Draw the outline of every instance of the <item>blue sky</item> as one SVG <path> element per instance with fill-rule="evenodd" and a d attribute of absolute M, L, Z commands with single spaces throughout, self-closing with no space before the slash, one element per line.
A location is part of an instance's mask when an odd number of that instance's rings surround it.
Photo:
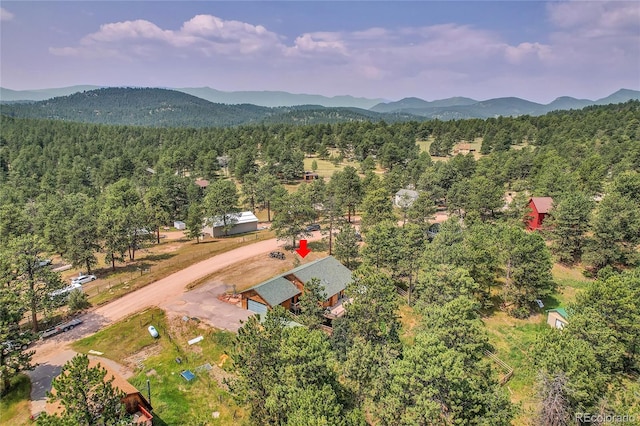
<path fill-rule="evenodd" d="M 284 90 L 289 92 L 388 98 L 394 100 L 413 95 L 428 100 L 464 95 L 476 99 L 515 96 L 546 103 L 561 95 L 593 99 L 605 96 L 621 88 L 640 89 L 640 2 L 571 1 L 557 2 L 527 1 L 375 1 L 220 2 L 134 1 L 2 1 L 0 19 L 0 86 L 20 90 L 87 84 L 111 86 L 212 87 L 221 90 Z"/>

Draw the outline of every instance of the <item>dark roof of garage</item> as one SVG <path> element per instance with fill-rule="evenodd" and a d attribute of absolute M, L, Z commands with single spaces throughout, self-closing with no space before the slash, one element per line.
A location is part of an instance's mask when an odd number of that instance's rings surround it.
<path fill-rule="evenodd" d="M 295 285 L 281 276 L 280 276 L 264 282 L 248 290 L 253 290 L 272 307 L 276 306 L 293 297 L 301 293 Z"/>

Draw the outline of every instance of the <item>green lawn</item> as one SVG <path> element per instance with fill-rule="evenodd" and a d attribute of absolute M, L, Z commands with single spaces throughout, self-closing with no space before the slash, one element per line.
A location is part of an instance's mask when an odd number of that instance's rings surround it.
<path fill-rule="evenodd" d="M 191 424 L 241 424 L 246 416 L 244 410 L 235 403 L 229 393 L 221 387 L 216 379 L 229 374 L 230 362 L 226 354 L 233 345 L 234 333 L 214 329 L 194 320 L 184 321 L 180 318 L 168 319 L 162 310 L 154 308 L 132 316 L 74 344 L 72 348 L 83 353 L 91 349 L 103 352 L 105 357 L 121 362 L 126 358 L 135 359 L 137 363 L 135 374 L 129 381 L 146 395 L 147 379 L 151 387 L 151 402 L 154 408 L 154 425 Z M 207 363 L 213 366 L 212 372 L 202 371 L 196 373 L 196 378 L 189 383 L 180 376 L 181 371 L 188 369 L 195 373 L 197 367 Z M 160 338 L 153 340 L 146 329 L 151 323 L 159 330 Z M 203 336 L 203 341 L 190 346 L 187 341 L 198 336 Z M 219 418 L 214 418 L 213 412 L 219 412 Z"/>
<path fill-rule="evenodd" d="M 30 417 L 30 396 L 31 384 L 28 376 L 21 374 L 12 379 L 12 387 L 11 391 L 0 399 L 0 424 L 4 425 L 19 426 L 32 424 Z"/>
<path fill-rule="evenodd" d="M 104 357 L 120 362 L 124 359 L 148 347 L 159 345 L 160 341 L 153 338 L 148 332 L 147 327 L 153 324 L 161 334 L 167 329 L 167 321 L 164 311 L 158 308 L 151 308 L 131 316 L 102 330 L 95 334 L 73 343 L 72 348 L 77 352 L 86 353 L 90 350 L 102 352 Z"/>

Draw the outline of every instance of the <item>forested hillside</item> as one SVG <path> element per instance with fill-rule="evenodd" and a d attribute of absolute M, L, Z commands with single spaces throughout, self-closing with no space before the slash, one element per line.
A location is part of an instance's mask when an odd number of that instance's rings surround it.
<path fill-rule="evenodd" d="M 80 92 L 39 102 L 0 104 L 0 112 L 5 115 L 24 118 L 40 118 L 89 123 L 128 125 L 155 127 L 225 127 L 256 123 L 276 123 L 305 124 L 376 120 L 405 121 L 419 118 L 406 113 L 396 113 L 384 114 L 356 108 L 326 108 L 316 105 L 268 108 L 250 104 L 231 105 L 214 103 L 179 91 L 153 88 L 105 88 Z"/>
<path fill-rule="evenodd" d="M 316 302 L 323 296 L 306 291 L 297 320 L 310 329 L 284 328 L 290 314 L 275 309 L 263 325 L 253 318 L 240 330 L 232 356 L 235 370 L 231 391 L 249 410 L 252 424 L 303 424 L 310 417 L 334 425 L 393 425 L 438 424 L 507 425 L 522 415 L 536 424 L 570 424 L 578 413 L 640 413 L 633 382 L 640 372 L 640 279 L 638 275 L 640 230 L 640 101 L 530 117 L 392 123 L 363 121 L 313 125 L 261 124 L 224 128 L 154 128 L 73 123 L 68 121 L 0 117 L 0 299 L 3 305 L 0 341 L 18 338 L 14 325 L 23 317 L 53 310 L 47 293 L 62 286 L 58 275 L 37 266 L 40 258 L 52 253 L 89 272 L 103 256 L 109 272 L 135 260 L 137 251 L 153 242 L 141 229 L 158 231 L 178 218 L 187 222 L 187 236 L 197 240 L 205 217 L 224 216 L 242 208 L 267 208 L 272 229 L 281 240 L 297 242 L 309 223 L 320 223 L 326 235 L 336 235 L 329 250 L 355 273 L 347 288 L 346 314 L 334 323 L 331 337 L 318 330 L 323 315 Z M 559 284 L 552 273 L 553 264 L 576 268 L 592 278 L 567 300 L 572 319 L 562 331 L 525 322 L 541 312 L 535 300 L 558 304 Z M 523 362 L 531 374 L 518 373 L 528 406 L 515 404 L 485 354 L 500 350 Z M 553 213 L 541 232 L 524 231 L 530 196 L 553 197 Z M 326 178 L 300 184 L 306 158 L 350 163 Z M 491 343 L 487 325 L 497 317 L 522 321 L 522 327 L 508 327 L 501 349 Z M 28 355 L 1 357 L 6 378 L 28 365 Z M 418 195 L 413 203 L 392 203 L 397 190 L 413 186 Z M 436 210 L 450 216 L 438 229 L 432 227 Z M 358 243 L 353 221 L 357 215 L 364 243 Z M 528 340 L 509 340 L 523 329 L 529 331 Z M 194 183 L 197 177 L 211 180 L 205 191 Z M 470 153 L 453 155 L 462 145 Z"/>

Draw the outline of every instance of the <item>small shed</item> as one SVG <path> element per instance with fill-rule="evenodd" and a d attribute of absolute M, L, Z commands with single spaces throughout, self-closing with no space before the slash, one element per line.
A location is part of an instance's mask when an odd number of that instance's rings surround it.
<path fill-rule="evenodd" d="M 228 222 L 232 223 L 232 227 L 228 230 L 226 235 L 232 235 L 257 231 L 258 219 L 251 211 L 240 212 L 229 215 Z M 215 238 L 225 236 L 223 217 L 216 217 L 212 220 L 208 220 L 203 228 L 203 233 L 208 234 Z"/>
<path fill-rule="evenodd" d="M 174 228 L 176 228 L 178 230 L 184 230 L 186 229 L 186 225 L 185 222 L 181 221 L 174 221 Z"/>
<path fill-rule="evenodd" d="M 551 309 L 547 311 L 547 324 L 552 327 L 559 329 L 563 329 L 568 323 L 568 318 L 569 316 L 565 309 L 561 308 L 557 308 L 555 309 Z"/>
<path fill-rule="evenodd" d="M 394 199 L 395 206 L 402 208 L 406 208 L 411 206 L 417 199 L 419 195 L 417 191 L 409 189 L 401 189 L 396 192 Z"/>
<path fill-rule="evenodd" d="M 553 206 L 553 199 L 550 197 L 531 197 L 528 204 L 530 211 L 527 222 L 527 228 L 530 230 L 535 230 L 541 228 L 544 220 L 549 214 Z"/>
<path fill-rule="evenodd" d="M 311 181 L 319 179 L 319 174 L 311 171 L 305 171 L 303 176 L 303 180 L 306 181 Z"/>

